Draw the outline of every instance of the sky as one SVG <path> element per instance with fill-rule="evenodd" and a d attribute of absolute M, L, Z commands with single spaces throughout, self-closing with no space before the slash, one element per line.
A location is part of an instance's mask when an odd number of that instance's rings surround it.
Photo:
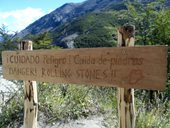
<path fill-rule="evenodd" d="M 18 32 L 20 31 L 41 17 L 49 13 L 59 7 L 66 3 L 79 3 L 84 1 L 86 0 L 0 0 L 0 27 L 2 27 L 2 25 L 5 25 L 7 30 L 11 33 L 14 32 Z"/>

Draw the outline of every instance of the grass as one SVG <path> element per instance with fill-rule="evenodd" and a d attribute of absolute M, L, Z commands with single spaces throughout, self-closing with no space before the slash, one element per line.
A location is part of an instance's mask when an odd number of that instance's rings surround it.
<path fill-rule="evenodd" d="M 104 118 L 103 125 L 107 128 L 117 128 L 118 126 L 117 108 L 116 89 L 114 88 L 110 88 L 91 86 L 70 85 L 60 84 L 53 84 L 41 83 L 38 85 L 39 111 L 43 113 L 47 117 L 46 123 L 53 123 L 57 121 L 62 121 L 66 122 L 70 120 L 75 120 L 83 117 L 84 118 L 94 115 L 102 115 Z M 147 102 L 143 102 L 143 99 L 137 95 L 135 99 L 136 105 L 136 112 L 137 116 L 136 123 L 136 128 L 170 128 L 170 102 L 162 103 L 161 100 L 157 104 L 156 108 L 155 105 L 151 105 Z M 22 89 L 14 93 L 12 99 L 3 105 L 0 106 L 2 109 L 2 113 L 0 113 L 0 128 L 15 127 L 20 127 L 23 122 L 23 93 Z M 137 94 L 143 93 L 137 91 Z M 148 106 L 150 106 L 149 108 L 148 110 Z"/>
<path fill-rule="evenodd" d="M 154 108 L 150 111 L 146 111 L 146 109 L 142 109 L 144 110 L 142 112 L 138 112 L 137 119 L 136 121 L 138 122 L 136 124 L 138 125 L 135 127 L 140 128 L 170 128 L 170 113 L 169 111 L 165 112 L 165 110 L 160 108 Z"/>
<path fill-rule="evenodd" d="M 85 117 L 99 113 L 103 113 L 106 109 L 112 109 L 113 103 L 114 98 L 110 98 L 114 95 L 114 89 L 109 89 L 100 87 L 88 86 L 68 85 L 61 84 L 59 85 L 50 85 L 50 86 L 45 83 L 40 86 L 38 86 L 39 88 L 39 95 L 40 107 L 39 107 L 41 111 L 46 112 L 44 113 L 47 117 L 51 117 L 52 114 L 54 118 L 52 118 L 46 122 L 50 123 L 57 120 L 64 120 L 77 119 L 81 117 Z M 105 91 L 107 93 L 103 94 L 102 93 L 100 93 Z"/>

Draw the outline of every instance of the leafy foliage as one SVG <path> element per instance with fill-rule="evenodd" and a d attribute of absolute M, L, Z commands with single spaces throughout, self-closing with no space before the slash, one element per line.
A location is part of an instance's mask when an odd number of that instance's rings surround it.
<path fill-rule="evenodd" d="M 170 111 L 166 108 L 166 104 L 161 101 L 162 100 L 157 99 L 157 106 L 156 106 L 152 104 L 148 105 L 150 104 L 147 102 L 143 102 L 143 100 L 139 100 L 138 98 L 136 103 L 137 109 L 137 114 L 136 127 L 139 128 L 137 127 L 144 128 L 151 128 L 155 127 L 162 128 L 169 128 L 170 126 Z"/>
<path fill-rule="evenodd" d="M 46 31 L 46 32 L 36 35 L 31 35 L 31 34 L 26 36 L 26 37 L 23 38 L 28 39 L 33 41 L 33 49 L 50 49 L 54 47 L 52 44 L 52 40 L 50 36 L 49 32 Z"/>
<path fill-rule="evenodd" d="M 116 39 L 112 37 L 112 35 L 116 35 L 116 33 L 112 33 L 117 29 L 115 29 L 115 25 L 113 24 L 113 20 L 115 16 L 115 13 L 113 12 L 105 12 L 101 13 L 91 13 L 81 17 L 78 19 L 72 21 L 71 23 L 63 25 L 57 30 L 54 32 L 59 34 L 52 35 L 55 37 L 54 39 L 59 41 L 60 39 L 60 37 L 64 37 L 68 35 L 70 35 L 76 33 L 79 35 L 74 41 L 75 42 L 74 45 L 76 48 L 85 47 L 110 47 L 115 46 L 116 42 Z"/>
<path fill-rule="evenodd" d="M 39 97 L 40 105 L 40 110 L 50 119 L 46 122 L 51 123 L 57 120 L 62 120 L 77 119 L 81 117 L 87 117 L 87 116 L 103 112 L 104 112 L 106 108 L 107 110 L 110 109 L 110 110 L 114 107 L 111 105 L 115 105 L 115 99 L 111 96 L 114 96 L 115 92 L 114 89 L 109 89 L 90 86 L 67 85 L 62 84 L 58 85 L 50 85 L 46 83 L 44 83 L 37 87 L 39 87 L 39 92 L 41 92 Z M 103 95 L 104 92 L 107 92 L 107 95 Z M 106 98 L 107 100 L 104 99 Z"/>
<path fill-rule="evenodd" d="M 129 22 L 135 25 L 136 26 L 137 34 L 136 32 L 137 38 L 137 44 L 144 45 L 149 45 L 164 44 L 168 44 L 169 40 L 169 30 L 170 32 L 169 25 L 170 25 L 169 21 L 170 17 L 169 18 L 170 9 L 168 8 L 164 8 L 163 3 L 158 1 L 159 2 L 153 2 L 146 5 L 145 6 L 141 4 L 137 3 L 132 3 L 128 4 L 128 10 Z"/>
<path fill-rule="evenodd" d="M 2 25 L 0 29 L 0 65 L 2 62 L 2 56 L 1 58 L 2 51 L 7 50 L 13 50 L 17 49 L 17 43 L 19 40 L 19 38 L 13 38 L 13 36 L 14 35 L 10 34 L 9 33 L 6 26 L 4 25 Z"/>
<path fill-rule="evenodd" d="M 24 110 L 24 105 L 23 100 L 24 102 L 23 95 L 23 91 L 22 93 L 21 88 L 19 88 L 19 89 L 16 93 L 15 91 L 13 92 L 9 92 L 11 96 L 7 97 L 10 98 L 3 103 L 5 104 L 0 104 L 0 110 L 1 108 L 0 117 L 0 128 L 14 127 L 18 127 L 22 125 L 23 124 L 24 112 L 23 114 Z"/>

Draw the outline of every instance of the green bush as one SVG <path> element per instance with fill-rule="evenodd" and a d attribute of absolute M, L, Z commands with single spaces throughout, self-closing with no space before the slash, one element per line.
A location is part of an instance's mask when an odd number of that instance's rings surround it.
<path fill-rule="evenodd" d="M 24 113 L 23 92 L 19 90 L 20 91 L 14 92 L 9 92 L 11 93 L 11 97 L 9 97 L 9 99 L 4 103 L 6 104 L 0 105 L 1 110 L 0 117 L 0 128 L 5 128 L 10 127 L 8 128 L 14 127 L 18 127 L 22 125 L 23 123 L 24 116 L 23 112 Z"/>
<path fill-rule="evenodd" d="M 46 118 L 46 123 L 52 123 L 58 121 L 66 121 L 73 120 L 94 115 L 102 115 L 104 118 L 104 122 L 103 122 L 106 127 L 111 128 L 118 127 L 117 108 L 117 101 L 116 90 L 117 89 L 113 88 L 90 86 L 76 85 L 41 83 L 38 86 L 39 113 L 43 113 Z M 143 102 L 143 95 L 136 95 L 135 99 L 137 119 L 136 120 L 136 128 L 169 128 L 170 124 L 170 102 L 163 103 L 160 99 L 159 101 L 152 104 L 147 101 Z M 5 104 L 0 106 L 2 109 L 2 113 L 0 113 L 0 128 L 13 127 L 19 127 L 23 122 L 24 105 L 23 100 L 24 102 L 23 95 L 24 95 L 22 89 L 18 89 L 20 90 L 11 94 L 12 98 Z"/>
<path fill-rule="evenodd" d="M 87 117 L 87 116 L 95 114 L 104 112 L 109 109 L 110 110 L 114 108 L 113 105 L 116 105 L 114 96 L 115 92 L 113 89 L 104 88 L 100 87 L 87 86 L 73 85 L 67 85 L 63 84 L 57 85 L 42 83 L 44 84 L 39 85 L 39 99 L 40 105 L 39 109 L 49 118 L 51 118 L 46 122 L 50 123 L 57 120 L 64 120 L 77 119 L 81 117 Z"/>
<path fill-rule="evenodd" d="M 170 111 L 165 112 L 165 109 L 161 107 L 164 107 L 164 105 L 158 108 L 153 107 L 151 110 L 152 111 L 147 111 L 147 110 L 144 106 L 139 109 L 137 114 L 136 125 L 137 128 L 169 128 L 170 126 Z"/>

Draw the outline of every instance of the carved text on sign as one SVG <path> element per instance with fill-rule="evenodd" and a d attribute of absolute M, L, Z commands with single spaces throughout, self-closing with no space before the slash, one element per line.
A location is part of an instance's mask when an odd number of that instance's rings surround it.
<path fill-rule="evenodd" d="M 166 58 L 167 54 L 167 46 L 156 46 L 152 47 L 146 46 L 147 47 L 121 48 L 107 48 L 85 49 L 61 50 L 53 51 L 55 50 L 39 51 L 15 51 L 3 52 L 3 59 L 4 77 L 8 79 L 32 80 L 48 82 L 66 83 L 85 84 L 91 84 L 107 86 L 131 87 L 151 89 L 162 89 L 162 85 L 166 80 L 166 66 L 167 62 Z M 155 83 L 155 87 L 150 87 Z"/>

